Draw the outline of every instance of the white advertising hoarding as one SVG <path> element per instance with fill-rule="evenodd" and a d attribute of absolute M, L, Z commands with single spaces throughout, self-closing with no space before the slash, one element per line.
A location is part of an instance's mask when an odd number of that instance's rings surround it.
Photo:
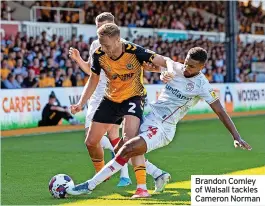
<path fill-rule="evenodd" d="M 48 102 L 48 98 L 52 91 L 54 92 L 61 106 L 66 106 L 68 107 L 72 104 L 77 103 L 82 93 L 82 87 L 75 87 L 71 88 L 51 88 L 41 89 L 42 88 L 33 89 L 1 90 L 1 113 L 0 118 L 2 129 L 3 130 L 22 128 L 36 127 L 41 119 L 42 111 L 45 106 Z M 237 112 L 265 110 L 265 83 L 247 83 L 243 84 L 211 84 L 218 95 L 222 104 L 228 112 Z M 146 85 L 148 96 L 148 103 L 155 101 L 164 87 L 164 85 Z M 204 114 L 212 111 L 208 104 L 201 100 L 195 107 L 190 110 L 188 114 Z M 76 118 L 83 122 L 85 121 L 86 106 L 83 112 L 77 113 Z M 150 111 L 150 107 L 147 105 L 145 109 L 145 113 Z"/>

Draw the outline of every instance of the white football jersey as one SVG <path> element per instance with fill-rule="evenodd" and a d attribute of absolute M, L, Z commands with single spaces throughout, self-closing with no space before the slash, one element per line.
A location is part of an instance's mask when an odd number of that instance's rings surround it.
<path fill-rule="evenodd" d="M 97 99 L 99 102 L 104 95 L 105 93 L 105 91 L 107 80 L 106 76 L 104 71 L 102 70 L 100 74 L 100 77 L 99 82 L 92 96 L 91 95 L 91 99 Z M 93 54 L 96 50 L 98 48 L 101 46 L 99 42 L 99 40 L 94 40 L 91 45 L 90 47 L 89 54 L 89 61 L 91 65 L 92 63 L 92 56 Z"/>
<path fill-rule="evenodd" d="M 176 125 L 177 122 L 183 118 L 191 107 L 198 103 L 201 98 L 205 100 L 209 105 L 218 99 L 218 98 L 212 88 L 206 77 L 201 73 L 193 77 L 189 78 L 184 77 L 184 65 L 178 62 L 174 62 L 174 71 L 176 72 L 176 76 L 172 80 L 166 84 L 165 88 L 162 91 L 158 99 L 155 103 L 150 104 L 152 111 L 158 118 L 162 119 L 162 123 L 163 122 Z"/>

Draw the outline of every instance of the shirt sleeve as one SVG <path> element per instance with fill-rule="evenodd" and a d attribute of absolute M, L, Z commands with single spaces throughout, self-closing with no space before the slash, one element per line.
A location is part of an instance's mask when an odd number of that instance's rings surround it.
<path fill-rule="evenodd" d="M 99 56 L 94 53 L 92 56 L 91 61 L 91 71 L 96 74 L 99 75 L 100 75 L 101 69 L 99 61 Z"/>
<path fill-rule="evenodd" d="M 183 68 L 184 65 L 178 62 L 174 62 L 172 59 L 173 63 L 173 65 L 174 73 L 179 76 L 182 75 L 183 75 L 183 70 L 182 72 Z"/>
<path fill-rule="evenodd" d="M 152 62 L 153 60 L 156 54 L 156 53 L 147 49 L 145 49 L 137 45 L 136 48 L 137 46 L 135 54 L 138 60 L 142 65 L 144 61 L 147 62 L 153 63 Z M 135 46 L 134 44 L 133 46 Z"/>
<path fill-rule="evenodd" d="M 95 41 L 93 41 L 90 47 L 89 52 L 89 61 L 91 65 L 92 63 L 92 59 L 93 53 L 95 49 L 94 46 L 95 48 L 94 44 L 95 46 L 94 42 Z"/>
<path fill-rule="evenodd" d="M 205 81 L 204 85 L 203 85 L 200 93 L 199 96 L 203 99 L 209 104 L 211 104 L 217 100 L 218 98 L 217 94 L 215 92 L 208 81 L 207 82 Z"/>

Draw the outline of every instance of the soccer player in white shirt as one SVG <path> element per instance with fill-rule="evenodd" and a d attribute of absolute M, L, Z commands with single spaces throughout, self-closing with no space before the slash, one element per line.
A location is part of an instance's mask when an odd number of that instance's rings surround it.
<path fill-rule="evenodd" d="M 124 144 L 116 154 L 115 158 L 105 165 L 103 169 L 91 179 L 70 189 L 70 194 L 77 195 L 85 193 L 91 193 L 97 185 L 104 181 L 106 178 L 120 170 L 124 164 L 133 156 L 142 155 L 156 149 L 166 146 L 171 142 L 175 135 L 176 125 L 186 114 L 191 107 L 198 103 L 201 98 L 207 102 L 234 138 L 234 146 L 244 149 L 251 150 L 251 146 L 241 138 L 233 122 L 225 111 L 205 76 L 201 72 L 207 60 L 207 53 L 203 48 L 195 47 L 188 52 L 184 65 L 161 56 L 152 62 L 153 64 L 165 67 L 167 67 L 167 71 L 162 71 L 161 79 L 167 83 L 161 94 L 156 102 L 150 104 L 151 108 L 150 113 L 146 115 L 140 129 L 140 134 Z"/>
<path fill-rule="evenodd" d="M 107 81 L 105 73 L 102 71 L 100 74 L 100 79 L 97 87 L 89 101 L 88 108 L 85 125 L 86 133 L 87 134 L 91 122 L 95 112 L 97 109 L 104 95 L 105 90 Z M 147 160 L 146 161 L 146 172 L 154 178 L 155 182 L 155 192 L 162 192 L 165 186 L 168 182 L 171 177 L 168 173 L 161 170 Z M 87 62 L 82 59 L 78 50 L 74 48 L 70 48 L 69 53 L 70 57 L 77 62 L 83 71 L 90 75 L 91 73 L 90 69 L 91 59 L 92 55 L 96 49 L 100 47 L 100 44 L 98 40 L 96 40 L 91 43 L 89 54 L 90 58 Z M 104 149 L 108 149 L 114 152 L 114 148 L 120 139 L 119 136 L 119 125 L 114 125 L 108 132 L 108 138 L 105 136 L 102 137 L 100 144 Z M 96 18 L 96 25 L 98 29 L 103 25 L 107 23 L 114 23 L 114 17 L 111 13 L 106 12 L 99 14 Z M 117 186 L 126 186 L 132 183 L 129 177 L 127 163 L 121 170 L 120 181 Z M 92 159 L 94 165 L 97 173 L 104 165 L 104 160 Z M 148 65 L 145 67 L 149 67 Z"/>

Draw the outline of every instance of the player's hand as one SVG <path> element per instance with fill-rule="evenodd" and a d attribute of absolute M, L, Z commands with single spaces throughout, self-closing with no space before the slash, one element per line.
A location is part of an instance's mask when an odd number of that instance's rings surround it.
<path fill-rule="evenodd" d="M 174 73 L 166 71 L 164 72 L 162 72 L 160 76 L 160 78 L 164 83 L 168 83 L 170 81 L 174 78 Z"/>
<path fill-rule="evenodd" d="M 244 139 L 238 138 L 240 139 L 235 139 L 234 142 L 234 146 L 235 148 L 240 147 L 242 149 L 244 149 L 251 150 L 252 148 L 248 143 L 243 140 Z"/>
<path fill-rule="evenodd" d="M 81 111 L 82 109 L 82 108 L 81 104 L 74 104 L 76 105 L 71 105 L 70 108 L 72 114 L 75 114 Z"/>
<path fill-rule="evenodd" d="M 76 61 L 81 58 L 80 53 L 78 50 L 72 47 L 70 47 L 69 51 L 69 55 L 72 60 Z"/>
<path fill-rule="evenodd" d="M 160 67 L 148 62 L 145 62 L 144 60 L 142 67 L 143 65 L 143 69 L 147 71 L 160 71 Z"/>

